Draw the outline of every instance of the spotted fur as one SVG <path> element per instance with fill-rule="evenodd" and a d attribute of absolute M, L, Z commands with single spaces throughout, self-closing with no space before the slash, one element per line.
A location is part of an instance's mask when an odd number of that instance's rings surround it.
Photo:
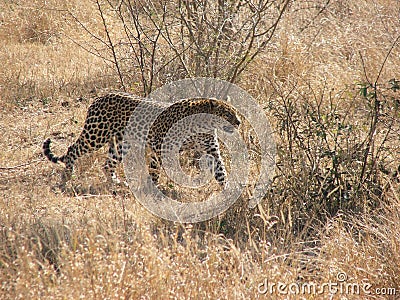
<path fill-rule="evenodd" d="M 109 154 L 104 166 L 104 170 L 108 180 L 116 179 L 115 170 L 117 163 L 121 162 L 123 153 L 123 143 L 124 133 L 128 124 L 138 125 L 142 120 L 132 120 L 128 122 L 134 111 L 141 103 L 146 102 L 149 109 L 156 107 L 164 110 L 153 123 L 148 134 L 148 145 L 154 153 L 150 173 L 154 182 L 158 181 L 158 171 L 161 165 L 161 145 L 169 129 L 178 121 L 188 116 L 201 113 L 212 114 L 223 118 L 231 124 L 231 128 L 224 128 L 228 133 L 240 125 L 240 120 L 232 106 L 221 100 L 211 99 L 188 99 L 177 102 L 169 106 L 165 103 L 154 102 L 126 93 L 110 93 L 95 100 L 89 107 L 83 129 L 77 140 L 70 146 L 65 154 L 59 157 L 54 155 L 50 148 L 51 139 L 47 139 L 43 145 L 44 155 L 53 163 L 63 162 L 66 166 L 63 178 L 67 182 L 71 177 L 75 161 L 84 155 L 96 151 L 108 143 L 109 149 Z M 218 140 L 215 131 L 212 131 L 214 124 L 210 124 L 210 132 L 197 134 L 189 138 L 183 148 L 187 148 L 194 145 L 213 157 L 215 161 L 209 166 L 216 180 L 223 186 L 226 179 L 226 170 L 220 152 Z"/>

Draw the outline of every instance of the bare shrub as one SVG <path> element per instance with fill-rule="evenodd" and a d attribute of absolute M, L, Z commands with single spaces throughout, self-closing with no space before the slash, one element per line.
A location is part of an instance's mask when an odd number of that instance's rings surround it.
<path fill-rule="evenodd" d="M 95 1 L 104 27 L 104 36 L 98 36 L 75 16 L 71 14 L 84 30 L 96 43 L 100 42 L 106 48 L 107 52 L 99 52 L 97 47 L 92 45 L 86 46 L 87 50 L 103 58 L 114 66 L 119 78 L 121 87 L 126 90 L 135 82 L 139 81 L 143 95 L 148 95 L 154 88 L 172 80 L 181 79 L 187 77 L 216 77 L 233 82 L 237 81 L 238 77 L 254 59 L 269 43 L 290 1 L 264 0 L 255 2 L 245 1 L 212 1 L 204 0 L 171 2 L 163 0 L 149 1 L 123 0 L 115 3 Z M 125 34 L 118 36 L 118 41 L 115 35 L 115 26 Z M 110 23 L 109 18 L 113 18 L 114 22 Z M 115 16 L 119 22 L 115 24 Z"/>
<path fill-rule="evenodd" d="M 279 148 L 277 167 L 278 174 L 269 195 L 267 205 L 268 209 L 283 217 L 285 224 L 289 224 L 295 234 L 304 239 L 319 233 L 313 231 L 335 216 L 343 214 L 350 215 L 370 216 L 374 211 L 386 204 L 389 185 L 393 182 L 399 182 L 400 158 L 398 135 L 400 128 L 399 117 L 399 80 L 391 79 L 385 82 L 380 79 L 380 73 L 372 82 L 365 72 L 365 82 L 349 85 L 342 90 L 327 90 L 326 86 L 316 91 L 310 84 L 307 88 L 298 86 L 298 82 L 288 81 L 284 84 L 290 86 L 289 92 L 282 83 L 271 81 L 270 85 L 274 88 L 274 95 L 267 104 L 269 112 L 276 123 Z M 385 67 L 386 59 L 381 63 L 381 72 Z M 391 54 L 393 46 L 388 52 L 386 58 Z M 397 38 L 392 45 L 398 43 Z"/>

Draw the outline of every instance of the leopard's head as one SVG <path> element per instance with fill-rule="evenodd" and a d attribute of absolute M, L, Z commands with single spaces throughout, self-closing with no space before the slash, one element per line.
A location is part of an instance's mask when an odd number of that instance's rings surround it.
<path fill-rule="evenodd" d="M 198 113 L 206 113 L 221 117 L 231 124 L 228 126 L 223 126 L 223 130 L 228 133 L 231 133 L 240 126 L 241 122 L 240 118 L 235 108 L 227 102 L 222 100 L 212 99 L 193 99 L 190 103 L 190 107 Z"/>

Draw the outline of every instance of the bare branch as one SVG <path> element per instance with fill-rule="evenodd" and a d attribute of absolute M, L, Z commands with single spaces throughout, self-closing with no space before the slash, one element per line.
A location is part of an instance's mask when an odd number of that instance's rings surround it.
<path fill-rule="evenodd" d="M 107 37 L 108 43 L 108 45 L 112 53 L 113 58 L 114 62 L 119 78 L 121 85 L 124 91 L 126 91 L 126 89 L 124 83 L 122 74 L 120 68 L 115 49 L 115 47 L 110 36 L 110 35 L 105 18 L 100 4 L 98 0 L 96 0 L 96 3 L 103 23 L 104 29 L 105 32 Z"/>
<path fill-rule="evenodd" d="M 386 55 L 383 62 L 382 63 L 381 67 L 378 73 L 378 75 L 375 81 L 375 83 L 374 85 L 376 86 L 378 82 L 382 72 L 386 63 L 388 58 L 396 45 L 400 39 L 400 35 L 398 35 L 396 39 L 395 39 Z"/>

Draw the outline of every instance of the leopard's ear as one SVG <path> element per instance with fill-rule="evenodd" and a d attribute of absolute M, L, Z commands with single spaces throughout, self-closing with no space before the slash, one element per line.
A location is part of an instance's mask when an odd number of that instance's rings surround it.
<path fill-rule="evenodd" d="M 228 103 L 232 103 L 231 97 L 228 95 L 226 99 L 227 104 Z"/>

